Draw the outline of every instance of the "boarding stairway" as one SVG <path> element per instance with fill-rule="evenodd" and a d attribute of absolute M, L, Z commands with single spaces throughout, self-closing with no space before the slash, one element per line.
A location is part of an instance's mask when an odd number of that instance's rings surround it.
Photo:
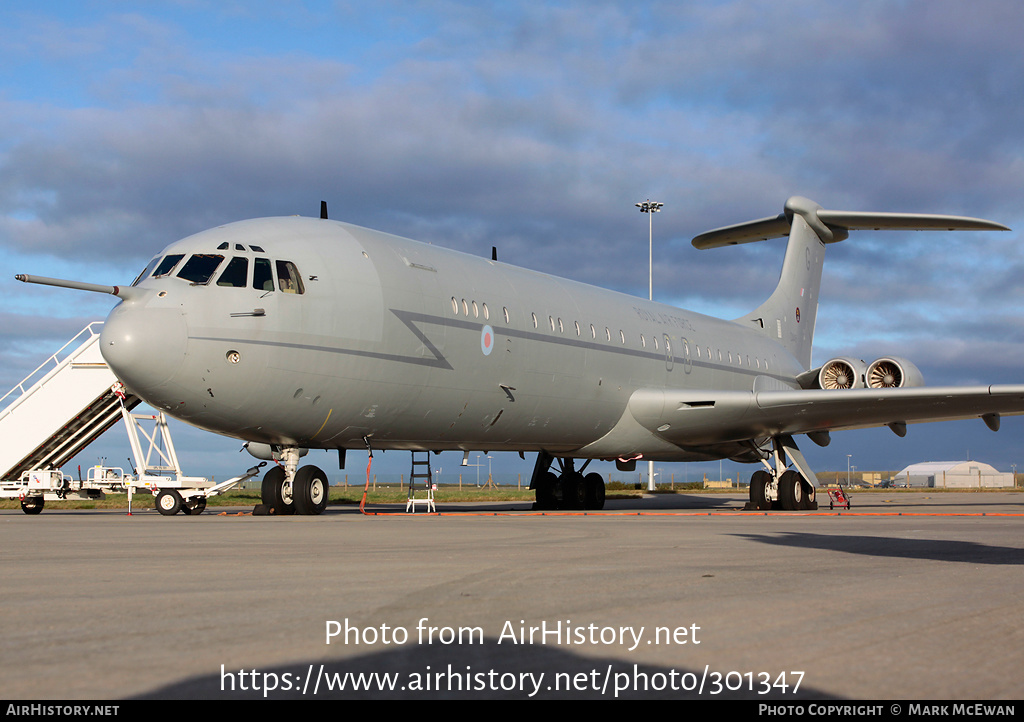
<path fill-rule="evenodd" d="M 0 399 L 0 477 L 1 481 L 18 481 L 27 470 L 58 469 L 114 424 L 122 419 L 122 403 L 130 412 L 141 400 L 125 391 L 101 356 L 99 342 L 102 322 L 93 322 L 84 329 Z"/>

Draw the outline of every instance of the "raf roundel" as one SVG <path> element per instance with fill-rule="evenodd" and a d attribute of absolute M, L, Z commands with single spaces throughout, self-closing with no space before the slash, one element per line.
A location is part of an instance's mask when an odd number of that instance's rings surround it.
<path fill-rule="evenodd" d="M 494 335 L 492 327 L 488 325 L 485 325 L 482 330 L 481 337 L 481 351 L 485 356 L 489 356 L 494 346 Z"/>

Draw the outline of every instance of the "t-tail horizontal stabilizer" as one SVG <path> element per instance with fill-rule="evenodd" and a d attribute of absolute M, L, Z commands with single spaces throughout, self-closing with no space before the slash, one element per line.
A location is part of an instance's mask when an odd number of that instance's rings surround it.
<path fill-rule="evenodd" d="M 783 268 L 777 287 L 769 299 L 752 312 L 735 320 L 748 327 L 752 325 L 784 346 L 805 369 L 810 368 L 812 345 L 826 244 L 844 240 L 852 229 L 947 230 L 1009 230 L 1006 226 L 982 219 L 932 214 L 874 213 L 826 210 L 807 198 L 793 196 L 786 201 L 784 213 L 774 218 L 765 218 L 709 231 L 694 238 L 692 244 L 700 250 L 789 236 Z"/>
<path fill-rule="evenodd" d="M 800 215 L 824 243 L 843 241 L 851 230 L 1011 230 L 1004 225 L 991 221 L 969 217 L 937 214 L 866 212 L 826 210 L 816 203 L 800 196 L 793 196 L 786 201 L 784 214 L 715 229 L 696 236 L 691 244 L 698 249 L 706 249 L 772 239 L 789 235 L 793 216 Z"/>

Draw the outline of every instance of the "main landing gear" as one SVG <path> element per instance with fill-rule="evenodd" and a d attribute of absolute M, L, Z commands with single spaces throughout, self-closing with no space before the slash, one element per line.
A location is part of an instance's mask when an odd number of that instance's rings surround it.
<path fill-rule="evenodd" d="M 602 475 L 595 473 L 583 475 L 589 459 L 579 471 L 574 470 L 574 459 L 558 459 L 561 474 L 556 474 L 549 469 L 554 459 L 550 454 L 542 451 L 539 455 L 529 487 L 535 490 L 536 498 L 534 509 L 541 510 L 602 510 L 605 502 L 605 487 Z"/>
<path fill-rule="evenodd" d="M 790 436 L 773 438 L 774 469 L 767 459 L 761 459 L 766 469 L 755 472 L 752 476 L 749 488 L 749 500 L 745 510 L 816 510 L 818 506 L 816 500 L 816 492 L 817 480 Z M 787 469 L 787 456 L 796 464 L 797 469 Z"/>
<path fill-rule="evenodd" d="M 264 477 L 261 489 L 261 498 L 267 514 L 276 515 L 319 515 L 326 509 L 329 491 L 329 481 L 327 476 L 319 467 L 308 465 L 296 469 L 299 456 L 298 448 L 290 447 L 282 450 L 284 466 L 275 466 L 268 471 Z"/>

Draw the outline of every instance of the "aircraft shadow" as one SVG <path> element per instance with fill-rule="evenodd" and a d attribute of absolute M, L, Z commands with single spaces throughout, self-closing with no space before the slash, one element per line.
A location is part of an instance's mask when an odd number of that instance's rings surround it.
<path fill-rule="evenodd" d="M 976 564 L 1011 566 L 1024 564 L 1024 549 L 990 545 L 973 542 L 937 539 L 908 539 L 882 536 L 826 535 L 801 532 L 782 532 L 778 534 L 736 534 L 741 538 L 770 545 L 808 548 L 862 555 Z"/>
<path fill-rule="evenodd" d="M 243 691 L 238 669 L 195 677 L 161 687 L 133 699 L 531 699 L 839 699 L 803 684 L 794 695 L 791 684 L 797 679 L 790 674 L 785 692 L 769 685 L 778 680 L 779 671 L 772 671 L 768 683 L 755 671 L 752 676 L 731 674 L 727 686 L 724 669 L 716 681 L 714 669 L 706 674 L 703 695 L 698 691 L 705 669 L 669 668 L 604 657 L 583 656 L 553 645 L 513 645 L 507 639 L 500 645 L 492 637 L 474 645 L 413 645 L 342 659 L 316 659 L 256 670 L 255 690 L 250 670 L 246 670 Z M 302 691 L 308 670 L 312 669 L 306 695 Z M 263 687 L 273 684 L 278 688 L 264 694 Z M 316 695 L 312 694 L 317 676 L 321 680 Z M 752 678 L 755 691 L 747 689 Z"/>

